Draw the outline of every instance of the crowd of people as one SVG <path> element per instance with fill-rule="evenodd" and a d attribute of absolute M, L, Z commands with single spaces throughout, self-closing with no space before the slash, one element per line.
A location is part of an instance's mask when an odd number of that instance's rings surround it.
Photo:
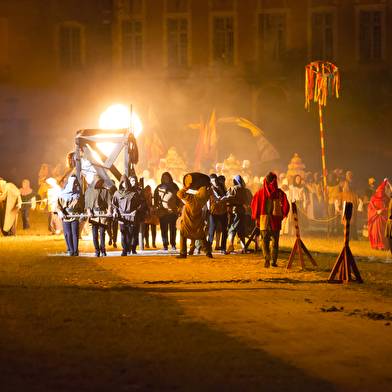
<path fill-rule="evenodd" d="M 296 202 L 299 228 L 303 234 L 311 221 L 327 222 L 330 236 L 343 236 L 343 211 L 345 203 L 353 203 L 350 234 L 353 240 L 358 240 L 358 232 L 369 239 L 372 249 L 385 250 L 392 249 L 392 215 L 391 186 L 386 178 L 377 188 L 375 178 L 369 179 L 369 187 L 361 193 L 357 190 L 352 171 L 344 174 L 340 169 L 326 174 L 326 187 L 322 175 L 309 173 L 292 175 L 288 173 L 271 172 L 263 176 L 252 176 L 247 166 L 240 172 L 232 172 L 219 165 L 208 170 L 208 174 L 193 173 L 193 185 L 186 183 L 186 171 L 178 179 L 175 173 L 162 166 L 157 170 L 152 166 L 141 172 L 142 181 L 134 174 L 128 177 L 123 175 L 114 190 L 106 187 L 103 179 L 96 173 L 90 174 L 88 184 L 80 184 L 73 170 L 73 153 L 69 153 L 54 170 L 48 164 L 43 164 L 38 175 L 38 192 L 32 190 L 29 180 L 25 179 L 19 190 L 15 185 L 0 179 L 0 224 L 3 235 L 15 235 L 17 215 L 20 210 L 24 230 L 30 229 L 30 211 L 36 209 L 48 213 L 48 229 L 52 234 L 64 234 L 67 251 L 70 256 L 78 256 L 81 232 L 89 227 L 92 236 L 96 256 L 106 256 L 106 232 L 109 246 L 117 248 L 118 228 L 121 234 L 121 256 L 136 254 L 138 246 L 157 249 L 157 227 L 159 226 L 163 250 L 177 250 L 177 231 L 180 231 L 179 259 L 203 251 L 211 259 L 214 241 L 216 251 L 226 254 L 233 252 L 235 242 L 240 244 L 241 252 L 246 253 L 246 239 L 256 227 L 260 229 L 260 242 L 266 267 L 277 265 L 280 235 L 295 235 L 295 228 L 291 204 Z M 358 227 L 358 211 L 363 217 L 363 227 Z M 191 241 L 188 249 L 187 239 Z M 141 237 L 144 244 L 139 243 Z"/>

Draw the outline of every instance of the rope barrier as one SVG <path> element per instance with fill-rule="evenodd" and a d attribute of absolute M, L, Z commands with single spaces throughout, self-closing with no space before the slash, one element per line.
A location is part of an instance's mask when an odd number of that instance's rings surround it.
<path fill-rule="evenodd" d="M 306 213 L 297 205 L 297 207 L 304 215 L 308 217 L 308 219 L 318 222 L 328 222 L 333 220 L 339 217 L 341 217 L 341 214 L 336 215 L 333 217 L 328 219 L 322 220 L 316 219 L 311 217 Z"/>

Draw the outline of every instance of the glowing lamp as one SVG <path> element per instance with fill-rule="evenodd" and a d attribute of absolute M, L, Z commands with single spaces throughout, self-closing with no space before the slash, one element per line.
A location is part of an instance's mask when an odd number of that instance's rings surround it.
<path fill-rule="evenodd" d="M 101 116 L 99 122 L 99 129 L 114 129 L 127 128 L 131 127 L 131 121 L 130 110 L 121 104 L 117 104 L 108 108 Z M 135 137 L 136 137 L 141 133 L 142 129 L 142 125 L 137 115 L 134 113 L 132 114 L 133 130 Z"/>

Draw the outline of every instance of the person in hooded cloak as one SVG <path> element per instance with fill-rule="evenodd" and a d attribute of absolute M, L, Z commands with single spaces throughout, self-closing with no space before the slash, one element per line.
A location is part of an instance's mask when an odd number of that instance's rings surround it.
<path fill-rule="evenodd" d="M 248 200 L 248 196 L 243 178 L 238 174 L 233 177 L 233 185 L 228 188 L 225 198 L 221 201 L 228 200 L 231 210 L 229 229 L 228 236 L 229 245 L 227 249 L 227 253 L 230 253 L 234 251 L 234 238 L 237 233 L 242 246 L 242 252 L 245 253 L 245 240 L 246 218 L 246 207 Z"/>
<path fill-rule="evenodd" d="M 22 202 L 20 192 L 18 188 L 12 183 L 6 181 L 0 178 L 0 226 L 3 236 L 12 236 L 16 235 L 16 226 L 17 222 L 18 212 L 21 207 Z"/>
<path fill-rule="evenodd" d="M 256 226 L 260 229 L 261 245 L 265 262 L 264 267 L 269 269 L 272 256 L 272 266 L 277 267 L 277 263 L 279 247 L 279 238 L 282 220 L 287 217 L 290 210 L 290 205 L 284 191 L 278 188 L 276 175 L 271 172 L 264 178 L 263 186 L 253 197 L 251 206 L 252 212 L 252 219 L 256 219 Z M 272 253 L 270 250 L 270 240 L 272 243 Z"/>
<path fill-rule="evenodd" d="M 57 203 L 55 207 L 57 214 L 62 221 L 63 228 L 63 232 L 67 248 L 67 251 L 70 256 L 79 256 L 79 251 L 78 247 L 79 239 L 79 217 L 75 217 L 75 215 L 79 215 L 83 213 L 84 209 L 84 199 L 79 182 L 75 174 L 71 174 L 62 189 L 57 200 Z"/>
<path fill-rule="evenodd" d="M 385 193 L 385 189 L 388 183 L 386 178 L 379 186 L 374 196 L 370 200 L 368 208 L 368 226 L 369 238 L 372 249 L 385 250 L 389 250 L 389 243 L 388 239 L 385 235 L 385 231 L 386 225 L 388 218 L 388 207 L 390 202 L 389 198 Z"/>
<path fill-rule="evenodd" d="M 122 175 L 119 185 L 119 189 L 114 193 L 112 201 L 113 215 L 114 218 L 119 220 L 120 224 L 122 251 L 121 256 L 127 256 L 128 253 L 137 254 L 136 249 L 138 238 L 139 226 L 137 214 L 141 207 L 142 200 L 141 199 L 136 176 L 130 176 L 130 180 L 126 175 Z M 127 216 L 122 216 L 122 214 L 132 214 Z"/>
<path fill-rule="evenodd" d="M 105 234 L 109 222 L 109 218 L 112 216 L 111 197 L 109 190 L 104 185 L 104 181 L 100 176 L 96 175 L 92 183 L 85 192 L 85 209 L 86 209 L 93 238 L 93 243 L 95 250 L 95 256 L 99 258 L 102 253 L 102 256 L 107 256 L 105 244 Z M 106 217 L 100 217 L 94 215 L 103 215 L 105 214 L 109 215 Z"/>
<path fill-rule="evenodd" d="M 31 189 L 29 179 L 22 180 L 22 188 L 19 189 L 22 203 L 21 208 L 21 213 L 23 226 L 23 230 L 30 229 L 30 219 L 29 215 L 31 210 L 34 211 L 36 207 L 37 198 L 38 194 Z"/>
<path fill-rule="evenodd" d="M 164 172 L 161 177 L 161 184 L 158 185 L 154 192 L 154 204 L 157 211 L 157 215 L 159 219 L 162 239 L 163 247 L 164 250 L 168 250 L 169 243 L 171 245 L 173 250 L 176 250 L 176 236 L 177 232 L 176 223 L 179 213 L 181 205 L 181 201 L 177 196 L 179 188 L 174 182 L 170 172 Z M 170 232 L 170 239 L 169 236 L 169 230 Z"/>

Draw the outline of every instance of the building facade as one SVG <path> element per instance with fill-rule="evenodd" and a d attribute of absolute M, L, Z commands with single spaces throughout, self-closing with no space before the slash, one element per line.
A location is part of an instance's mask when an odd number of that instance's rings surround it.
<path fill-rule="evenodd" d="M 166 138 L 181 150 L 193 143 L 194 135 L 185 134 L 184 125 L 199 121 L 201 113 L 205 118 L 215 108 L 218 117 L 244 117 L 259 126 L 273 143 L 287 163 L 295 152 L 315 163 L 319 146 L 316 115 L 307 113 L 304 108 L 304 71 L 307 64 L 316 60 L 328 61 L 339 67 L 342 81 L 341 99 L 330 98 L 325 114 L 330 117 L 332 141 L 344 131 L 351 146 L 357 143 L 356 133 L 360 128 L 362 137 L 379 132 L 381 139 L 389 124 L 389 86 L 391 82 L 392 50 L 392 0 L 66 0 L 0 0 L 0 132 L 2 156 L 7 155 L 9 135 L 14 133 L 14 145 L 20 145 L 25 140 L 46 145 L 49 141 L 61 158 L 72 146 L 74 134 L 78 129 L 97 126 L 99 115 L 114 103 L 132 104 L 142 120 L 146 120 L 149 107 L 153 108 Z M 220 141 L 224 155 L 233 147 L 233 134 L 228 131 L 229 139 Z M 51 148 L 46 150 L 42 159 L 56 160 Z M 338 148 L 336 166 L 347 164 Z M 391 157 L 381 147 L 380 165 Z M 10 165 L 2 164 L 6 171 L 11 170 Z M 13 130 L 17 122 L 23 129 Z"/>

